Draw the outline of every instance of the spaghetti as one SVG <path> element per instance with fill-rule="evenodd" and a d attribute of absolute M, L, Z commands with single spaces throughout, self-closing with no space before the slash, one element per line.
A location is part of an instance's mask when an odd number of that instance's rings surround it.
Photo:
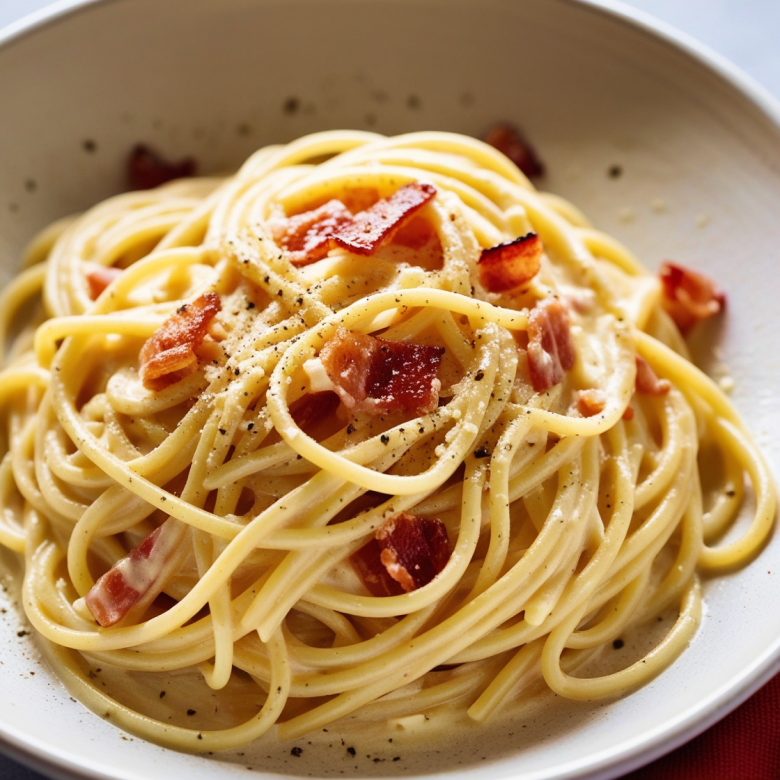
<path fill-rule="evenodd" d="M 592 229 L 573 205 L 536 191 L 504 156 L 480 142 L 447 133 L 420 133 L 390 138 L 359 132 L 327 132 L 259 151 L 229 180 L 191 179 L 113 198 L 74 220 L 55 225 L 32 245 L 21 274 L 5 293 L 6 323 L 41 292 L 45 315 L 16 339 L 0 381 L 5 436 L 0 541 L 24 558 L 23 605 L 62 680 L 88 707 L 146 739 L 182 750 L 212 752 L 248 743 L 271 729 L 284 741 L 349 716 L 376 721 L 447 707 L 481 722 L 539 683 L 574 700 L 621 695 L 646 683 L 682 653 L 696 631 L 702 609 L 700 576 L 745 564 L 766 540 L 775 519 L 775 496 L 770 474 L 727 398 L 687 360 L 685 344 L 663 304 L 664 288 L 616 241 Z M 189 674 L 194 702 L 220 689 L 249 691 L 257 711 L 177 724 L 108 696 L 91 672 L 96 665 L 144 675 Z M 651 652 L 623 669 L 601 676 L 577 676 L 577 669 L 632 626 L 643 626 L 671 607 L 679 616 Z M 730 536 L 749 486 L 753 517 L 738 539 Z M 696 298 L 684 276 L 679 299 Z"/>

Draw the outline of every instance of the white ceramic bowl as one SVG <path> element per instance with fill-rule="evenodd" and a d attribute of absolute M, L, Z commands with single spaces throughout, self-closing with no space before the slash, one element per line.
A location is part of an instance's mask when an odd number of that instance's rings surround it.
<path fill-rule="evenodd" d="M 631 246 L 652 267 L 666 256 L 708 271 L 729 293 L 729 313 L 718 345 L 736 381 L 734 398 L 777 472 L 780 409 L 771 403 L 777 381 L 780 332 L 774 275 L 780 246 L 780 115 L 772 101 L 719 59 L 675 35 L 596 4 L 563 0 L 111 0 L 67 3 L 0 38 L 0 249 L 3 274 L 11 275 L 20 249 L 35 231 L 57 217 L 86 207 L 120 189 L 124 156 L 134 143 L 144 141 L 173 156 L 195 155 L 206 172 L 236 167 L 255 147 L 331 127 L 369 128 L 390 134 L 417 129 L 443 129 L 478 135 L 499 118 L 520 123 L 548 166 L 544 187 L 572 199 L 600 226 Z M 435 768 L 459 779 L 613 777 L 665 752 L 716 721 L 770 677 L 780 667 L 780 610 L 766 608 L 780 603 L 780 544 L 774 539 L 751 566 L 706 587 L 707 616 L 688 653 L 649 687 L 609 705 L 565 705 L 528 725 L 528 735 L 500 730 L 488 759 L 469 742 L 459 754 L 431 755 L 426 765 L 393 764 L 396 773 L 423 774 Z M 127 737 L 74 702 L 40 661 L 17 610 L 0 615 L 0 739 L 5 749 L 56 777 L 123 778 L 187 777 L 191 780 L 248 777 L 241 757 L 205 758 L 180 755 Z M 344 764 L 341 755 L 304 752 L 309 761 L 289 760 L 289 748 L 280 748 L 271 760 L 253 759 L 255 773 L 388 773 L 370 762 Z M 619 179 L 607 175 L 614 164 L 623 170 Z"/>

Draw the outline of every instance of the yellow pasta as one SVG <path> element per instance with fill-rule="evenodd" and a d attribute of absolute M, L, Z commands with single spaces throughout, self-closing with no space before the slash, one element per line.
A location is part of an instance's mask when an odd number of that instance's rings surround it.
<path fill-rule="evenodd" d="M 417 133 L 391 138 L 360 132 L 327 132 L 260 150 L 230 179 L 182 181 L 108 200 L 74 220 L 56 226 L 34 244 L 23 272 L 4 294 L 4 336 L 31 299 L 41 297 L 41 317 L 15 338 L 0 380 L 4 437 L 1 481 L 0 543 L 24 557 L 23 606 L 59 676 L 84 704 L 133 734 L 182 751 L 217 751 L 244 745 L 269 732 L 281 740 L 294 739 L 349 716 L 373 723 L 438 711 L 483 722 L 543 686 L 566 698 L 585 700 L 628 694 L 659 674 L 687 648 L 702 614 L 701 577 L 747 564 L 769 536 L 777 507 L 771 475 L 732 406 L 713 383 L 685 358 L 683 343 L 661 304 L 661 286 L 619 242 L 590 227 L 578 210 L 558 197 L 538 193 L 506 157 L 478 141 L 446 133 Z M 433 411 L 378 414 L 345 404 L 303 428 L 297 411 L 316 391 L 321 351 L 343 332 L 443 348 Z M 274 225 L 331 201 L 372 193 L 383 200 L 413 181 L 432 185 L 436 194 L 416 215 L 435 251 L 393 241 L 367 257 L 333 245 L 316 263 L 296 264 Z M 386 595 L 373 595 L 349 560 L 401 513 L 441 521 L 452 548 L 445 565 L 428 583 Z M 209 292 L 222 301 L 192 371 L 152 389 L 140 376 L 142 347 L 171 317 Z M 116 625 L 98 626 L 87 598 L 97 581 L 165 523 L 173 540 L 161 575 Z M 529 371 L 529 327 L 539 304 L 551 299 L 566 308 L 575 358 L 561 379 L 537 390 Z M 155 709 L 107 692 L 91 670 L 126 670 L 137 678 L 184 675 L 191 687 L 193 717 L 176 722 L 155 717 Z M 483 250 L 534 233 L 545 247 L 539 270 L 524 286 L 507 292 L 486 290 L 479 263 Z M 671 608 L 678 618 L 651 651 L 618 670 L 599 675 L 583 665 L 630 630 L 640 631 Z M 199 720 L 200 702 L 221 689 L 255 704 Z M 656 395 L 636 391 L 637 354 L 670 388 Z M 104 266 L 122 269 L 95 301 L 88 280 Z"/>

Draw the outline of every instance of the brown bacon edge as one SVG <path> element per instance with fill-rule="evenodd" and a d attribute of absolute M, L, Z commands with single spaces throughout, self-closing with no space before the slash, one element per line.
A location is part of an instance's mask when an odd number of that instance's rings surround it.
<path fill-rule="evenodd" d="M 165 321 L 162 325 L 144 344 L 140 353 L 140 375 L 143 383 L 148 389 L 157 390 L 174 383 L 195 370 L 197 366 L 197 356 L 194 351 L 202 342 L 213 319 L 221 309 L 221 300 L 215 292 L 206 292 L 191 303 L 185 304 L 174 314 Z"/>
<path fill-rule="evenodd" d="M 374 415 L 396 412 L 419 414 L 429 413 L 437 407 L 440 385 L 437 375 L 444 349 L 440 347 L 388 340 L 350 331 L 340 327 L 321 349 L 319 357 L 327 374 L 346 407 L 353 411 L 361 411 Z"/>
<path fill-rule="evenodd" d="M 375 596 L 391 596 L 413 591 L 428 584 L 443 570 L 450 558 L 452 550 L 446 528 L 442 522 L 435 518 L 420 517 L 406 512 L 402 512 L 387 520 L 377 531 L 373 539 L 350 556 L 350 562 L 371 594 Z"/>
<path fill-rule="evenodd" d="M 539 271 L 543 248 L 542 241 L 536 233 L 531 232 L 510 242 L 502 243 L 490 248 L 482 250 L 478 265 L 480 283 L 490 292 L 499 293 L 517 290 L 527 285 Z"/>
<path fill-rule="evenodd" d="M 334 199 L 315 209 L 292 216 L 268 220 L 273 239 L 286 253 L 293 264 L 301 266 L 315 262 L 325 257 L 330 249 L 340 247 L 358 255 L 370 256 L 390 242 L 395 234 L 408 223 L 417 212 L 435 196 L 437 190 L 432 185 L 422 182 L 412 182 L 401 187 L 390 197 L 380 199 L 354 215 L 346 205 L 339 200 Z M 345 196 L 353 206 L 363 207 L 370 199 L 369 188 L 351 189 Z"/>

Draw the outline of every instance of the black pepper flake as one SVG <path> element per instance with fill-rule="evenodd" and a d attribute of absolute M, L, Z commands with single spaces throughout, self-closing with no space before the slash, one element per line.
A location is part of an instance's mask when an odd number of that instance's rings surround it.
<path fill-rule="evenodd" d="M 624 646 L 624 641 L 621 639 L 615 639 L 612 644 L 613 644 L 613 648 L 617 650 L 622 649 Z"/>
<path fill-rule="evenodd" d="M 203 738 L 202 732 L 197 735 L 197 739 L 200 740 L 204 739 Z"/>
<path fill-rule="evenodd" d="M 234 375 L 237 376 L 241 375 L 240 374 L 240 371 L 237 367 L 234 371 Z"/>
<path fill-rule="evenodd" d="M 82 147 L 85 152 L 90 153 L 94 153 L 97 149 L 97 145 L 95 141 L 91 139 L 85 139 L 82 143 Z"/>
<path fill-rule="evenodd" d="M 354 426 L 350 423 L 347 427 L 346 432 L 348 435 L 351 435 L 355 430 Z"/>
<path fill-rule="evenodd" d="M 622 167 L 616 164 L 609 167 L 608 172 L 608 176 L 614 179 L 618 178 L 622 175 L 623 171 Z"/>
<path fill-rule="evenodd" d="M 400 761 L 401 759 L 400 755 L 393 758 L 394 763 L 396 761 Z"/>
<path fill-rule="evenodd" d="M 188 709 L 186 714 L 189 716 L 192 716 L 196 714 L 196 710 L 192 709 Z"/>
<path fill-rule="evenodd" d="M 255 303 L 250 301 L 247 306 L 247 310 L 251 310 L 255 308 Z"/>
<path fill-rule="evenodd" d="M 300 757 L 302 753 L 303 752 L 301 747 L 295 747 L 292 748 L 290 752 L 292 756 L 296 757 Z"/>
<path fill-rule="evenodd" d="M 31 632 L 27 630 L 21 630 L 17 632 L 17 637 L 21 638 L 29 635 Z"/>
<path fill-rule="evenodd" d="M 480 370 L 481 371 L 478 371 L 474 378 L 476 382 L 477 381 L 481 381 L 484 377 L 484 372 Z"/>
<path fill-rule="evenodd" d="M 347 747 L 347 751 L 351 756 L 355 756 L 356 754 L 356 750 L 355 748 L 350 746 L 351 747 Z"/>
<path fill-rule="evenodd" d="M 285 102 L 283 108 L 285 113 L 290 114 L 294 114 L 299 110 L 300 106 L 300 100 L 296 97 L 289 97 Z"/>
<path fill-rule="evenodd" d="M 733 498 L 736 494 L 737 493 L 733 490 L 727 490 L 726 492 L 726 496 L 730 498 Z"/>
<path fill-rule="evenodd" d="M 161 699 L 165 697 L 166 693 L 164 690 L 160 692 L 159 697 Z"/>
<path fill-rule="evenodd" d="M 218 429 L 220 434 L 222 435 L 226 435 L 227 432 L 226 429 L 221 428 L 219 429 Z"/>
<path fill-rule="evenodd" d="M 281 290 L 278 290 L 277 295 L 278 297 L 282 297 L 283 295 L 283 290 L 279 289 Z"/>
<path fill-rule="evenodd" d="M 479 459 L 491 456 L 490 455 L 490 451 L 485 447 L 480 447 L 474 451 L 474 456 Z"/>
<path fill-rule="evenodd" d="M 380 441 L 385 445 L 389 443 L 389 436 L 382 434 L 380 437 Z"/>
<path fill-rule="evenodd" d="M 252 430 L 254 426 L 254 423 L 252 422 L 250 422 L 247 427 L 247 430 Z"/>

